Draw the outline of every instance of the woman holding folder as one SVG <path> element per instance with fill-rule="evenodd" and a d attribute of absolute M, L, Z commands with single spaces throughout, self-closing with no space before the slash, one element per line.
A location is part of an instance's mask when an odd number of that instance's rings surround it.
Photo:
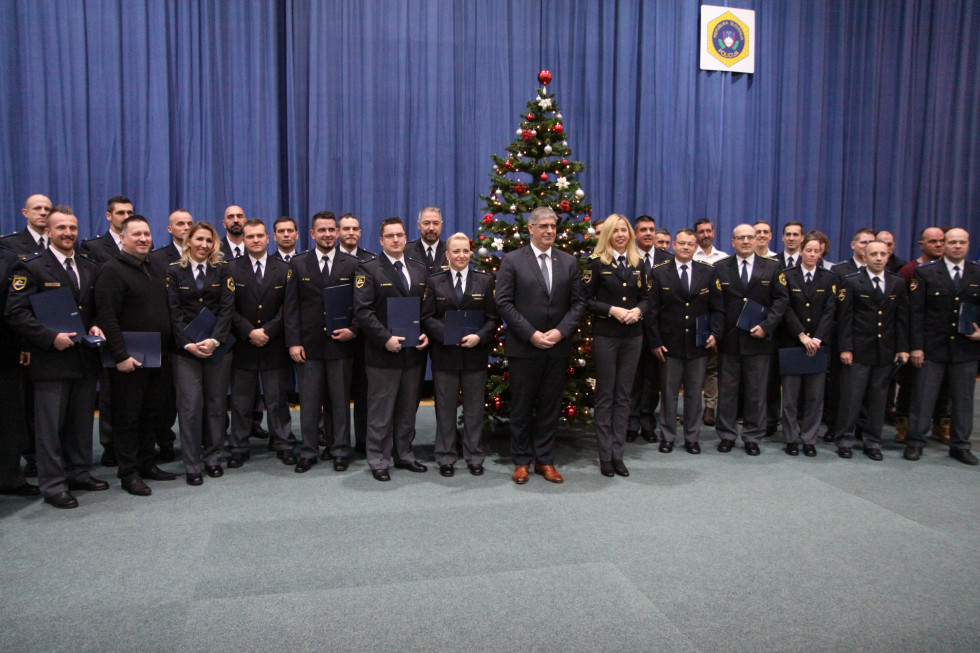
<path fill-rule="evenodd" d="M 640 262 L 632 228 L 625 216 L 613 214 L 604 221 L 597 245 L 582 275 L 588 307 L 593 316 L 593 356 L 596 366 L 595 428 L 599 451 L 600 471 L 604 476 L 629 476 L 628 470 L 623 462 L 624 446 L 630 411 L 630 394 L 644 338 L 641 319 L 648 309 L 648 288 L 644 267 Z"/>
<path fill-rule="evenodd" d="M 217 231 L 208 222 L 200 222 L 192 225 L 184 241 L 180 260 L 168 266 L 167 281 L 169 306 L 177 352 L 173 357 L 174 377 L 182 457 L 188 485 L 199 485 L 203 483 L 202 470 L 211 478 L 223 476 L 221 457 L 226 411 L 226 397 L 230 378 L 232 355 L 219 348 L 229 337 L 234 308 L 234 281 L 222 259 Z"/>

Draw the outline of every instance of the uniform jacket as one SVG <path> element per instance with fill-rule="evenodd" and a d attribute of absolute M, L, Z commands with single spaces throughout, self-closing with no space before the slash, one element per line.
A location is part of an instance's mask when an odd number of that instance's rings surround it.
<path fill-rule="evenodd" d="M 789 297 L 789 304 L 778 333 L 779 347 L 803 347 L 798 337 L 802 333 L 820 340 L 823 346 L 829 346 L 835 333 L 836 299 L 838 281 L 834 274 L 824 268 L 816 267 L 808 289 L 805 280 L 805 273 L 802 266 L 798 265 L 784 271 Z"/>
<path fill-rule="evenodd" d="M 268 255 L 261 285 L 257 282 L 251 256 L 246 255 L 229 262 L 228 266 L 235 283 L 235 309 L 232 320 L 232 330 L 237 340 L 234 346 L 233 367 L 254 370 L 279 369 L 288 366 L 290 362 L 285 337 L 283 310 L 286 293 L 286 285 L 290 276 L 289 265 Z M 262 327 L 270 340 L 262 347 L 254 346 L 249 340 L 250 331 Z"/>
<path fill-rule="evenodd" d="M 283 313 L 286 347 L 303 346 L 307 359 L 328 360 L 352 358 L 354 354 L 354 341 L 334 341 L 326 324 L 323 297 L 323 288 L 354 283 L 357 260 L 352 257 L 335 252 L 328 279 L 325 284 L 320 270 L 318 250 L 314 249 L 295 256 L 289 263 L 291 274 L 286 286 Z M 349 328 L 357 334 L 358 329 L 356 323 Z"/>
<path fill-rule="evenodd" d="M 944 258 L 939 260 L 918 266 L 915 270 L 910 284 L 911 322 L 910 337 L 912 350 L 923 350 L 927 360 L 938 362 L 965 362 L 980 359 L 980 342 L 971 341 L 964 335 L 958 333 L 958 323 L 959 307 L 962 302 L 980 304 L 980 265 L 964 260 L 962 267 L 960 290 L 956 291 Z"/>
<path fill-rule="evenodd" d="M 20 231 L 0 238 L 0 245 L 1 245 L 15 252 L 19 258 L 23 259 L 38 253 L 42 251 L 37 242 L 29 227 L 26 227 Z"/>
<path fill-rule="evenodd" d="M 181 256 L 181 252 L 174 244 L 172 239 L 168 244 L 160 248 L 155 249 L 150 252 L 147 258 L 151 265 L 157 266 L 161 271 L 161 273 L 165 276 L 170 264 L 179 260 Z"/>
<path fill-rule="evenodd" d="M 496 338 L 496 331 L 500 324 L 494 297 L 495 282 L 491 275 L 471 268 L 467 274 L 462 301 L 457 301 L 454 287 L 455 277 L 451 269 L 437 273 L 429 277 L 427 290 L 422 307 L 422 326 L 429 339 L 433 370 L 475 370 L 486 369 L 490 348 Z M 484 310 L 486 320 L 477 334 L 481 341 L 476 347 L 466 348 L 456 345 L 443 345 L 445 312 L 455 310 Z"/>
<path fill-rule="evenodd" d="M 80 245 L 80 253 L 84 256 L 95 262 L 100 266 L 111 260 L 116 258 L 121 251 L 117 245 L 109 230 L 100 236 L 93 236 L 82 241 Z"/>
<path fill-rule="evenodd" d="M 198 265 L 191 260 L 186 267 L 174 262 L 168 267 L 167 276 L 168 301 L 172 325 L 173 340 L 180 355 L 194 357 L 183 348 L 192 342 L 184 332 L 185 327 L 206 307 L 216 316 L 216 322 L 211 337 L 221 343 L 227 342 L 233 320 L 235 301 L 235 283 L 227 263 L 221 262 L 215 267 L 205 263 L 205 283 L 203 289 L 198 290 L 193 269 Z"/>
<path fill-rule="evenodd" d="M 357 325 L 365 337 L 365 361 L 368 366 L 388 368 L 402 368 L 425 364 L 426 352 L 415 347 L 404 347 L 398 352 L 389 352 L 384 345 L 392 336 L 388 328 L 387 298 L 392 297 L 410 296 L 419 298 L 420 304 L 426 292 L 428 275 L 426 265 L 405 255 L 404 260 L 411 278 L 408 295 L 404 294 L 397 279 L 398 273 L 386 255 L 383 253 L 376 258 L 358 263 L 355 278 L 354 301 Z"/>
<path fill-rule="evenodd" d="M 646 321 L 648 335 L 647 340 L 651 349 L 663 346 L 667 348 L 666 356 L 675 358 L 690 359 L 708 355 L 713 351 L 696 344 L 697 317 L 708 314 L 711 334 L 719 341 L 724 327 L 724 302 L 715 271 L 711 264 L 701 261 L 692 260 L 690 264 L 690 292 L 682 290 L 679 273 L 673 260 L 657 265 L 651 272 L 649 296 L 649 317 Z"/>
<path fill-rule="evenodd" d="M 838 334 L 838 352 L 852 351 L 854 362 L 869 366 L 891 365 L 897 352 L 909 352 L 909 307 L 905 281 L 897 275 L 884 271 L 885 287 L 881 301 L 874 299 L 874 285 L 866 270 L 846 276 L 838 290 L 837 330 Z"/>
<path fill-rule="evenodd" d="M 0 369 L 9 370 L 19 365 L 19 358 L 21 349 L 20 338 L 16 331 L 11 326 L 3 314 L 0 318 Z M 19 259 L 16 252 L 0 245 L 0 309 L 5 308 L 11 283 L 11 274 L 14 263 Z"/>
<path fill-rule="evenodd" d="M 448 261 L 446 257 L 446 243 L 440 239 L 434 249 L 433 258 L 433 263 L 431 266 L 427 264 L 426 255 L 426 246 L 420 239 L 407 243 L 405 248 L 404 255 L 426 265 L 429 275 L 434 274 L 444 269 L 448 268 Z"/>
<path fill-rule="evenodd" d="M 593 333 L 597 335 L 619 337 L 641 336 L 643 332 L 643 320 L 630 324 L 624 324 L 608 314 L 612 307 L 621 307 L 629 310 L 638 307 L 643 315 L 648 314 L 648 281 L 641 262 L 636 268 L 628 264 L 622 269 L 615 260 L 607 264 L 603 264 L 600 257 L 594 254 L 586 262 L 586 268 L 582 275 L 582 280 L 585 291 L 587 308 L 593 315 Z"/>
<path fill-rule="evenodd" d="M 719 347 L 720 352 L 728 354 L 760 355 L 771 353 L 775 334 L 788 304 L 788 295 L 785 278 L 780 270 L 777 260 L 756 255 L 748 287 L 743 286 L 740 277 L 741 259 L 735 254 L 720 261 L 714 265 L 723 294 L 725 315 L 724 329 Z M 756 338 L 736 326 L 746 299 L 751 299 L 769 309 L 766 318 L 761 325 L 767 334 L 766 338 Z"/>

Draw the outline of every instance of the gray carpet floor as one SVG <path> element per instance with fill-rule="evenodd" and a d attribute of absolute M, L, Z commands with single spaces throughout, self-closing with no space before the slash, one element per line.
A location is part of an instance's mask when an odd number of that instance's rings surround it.
<path fill-rule="evenodd" d="M 256 442 L 249 463 L 195 489 L 182 481 L 152 483 L 152 498 L 125 495 L 111 471 L 96 467 L 95 475 L 113 482 L 110 491 L 78 494 L 80 508 L 61 512 L 39 502 L 0 496 L 0 650 L 5 651 L 876 651 L 980 651 L 980 470 L 949 459 L 946 447 L 933 442 L 919 463 L 906 463 L 886 430 L 885 461 L 841 460 L 822 442 L 816 459 L 784 455 L 779 435 L 765 441 L 760 457 L 716 452 L 714 429 L 704 430 L 704 454 L 663 453 L 642 441 L 627 445 L 628 479 L 600 477 L 593 438 L 582 432 L 562 433 L 557 464 L 566 482 L 557 487 L 534 475 L 525 487 L 511 483 L 506 439 L 488 438 L 487 475 L 472 478 L 460 464 L 455 478 L 442 478 L 432 464 L 433 407 L 419 410 L 417 446 L 430 468 L 424 475 L 394 469 L 391 483 L 375 482 L 361 458 L 342 474 L 323 463 L 299 476 Z M 180 473 L 179 462 L 164 467 Z"/>

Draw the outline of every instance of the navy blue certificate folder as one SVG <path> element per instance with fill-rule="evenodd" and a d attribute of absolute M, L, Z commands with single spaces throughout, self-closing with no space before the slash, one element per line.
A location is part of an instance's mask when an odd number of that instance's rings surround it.
<path fill-rule="evenodd" d="M 216 323 L 216 316 L 205 306 L 201 311 L 184 329 L 185 334 L 191 342 L 196 343 L 200 342 L 211 337 Z"/>
<path fill-rule="evenodd" d="M 780 372 L 781 376 L 798 375 L 806 375 L 827 372 L 827 362 L 826 351 L 824 347 L 819 348 L 814 356 L 807 356 L 805 347 L 791 347 L 789 348 L 780 348 L 778 352 L 779 356 Z"/>
<path fill-rule="evenodd" d="M 750 299 L 744 302 L 743 307 L 736 325 L 739 328 L 746 331 L 750 331 L 756 326 L 760 325 L 765 319 L 768 313 L 768 308 Z"/>
<path fill-rule="evenodd" d="M 968 335 L 974 332 L 973 323 L 980 324 L 980 305 L 967 302 L 962 302 L 959 309 L 958 332 L 961 334 Z"/>
<path fill-rule="evenodd" d="M 323 292 L 326 326 L 329 332 L 339 329 L 349 328 L 352 323 L 353 315 L 353 284 L 342 284 L 325 288 Z"/>
<path fill-rule="evenodd" d="M 74 342 L 80 342 L 87 332 L 81 319 L 71 288 L 63 286 L 58 289 L 34 294 L 30 297 L 35 316 L 45 327 L 57 333 L 77 333 L 70 339 Z"/>
<path fill-rule="evenodd" d="M 406 338 L 402 343 L 402 347 L 416 347 L 419 343 L 421 333 L 420 320 L 420 312 L 421 302 L 419 297 L 388 297 L 387 302 L 388 329 L 393 336 Z"/>
<path fill-rule="evenodd" d="M 161 368 L 161 337 L 159 332 L 136 332 L 124 331 L 122 333 L 127 353 L 145 368 Z M 106 349 L 103 353 L 103 367 L 115 368 L 116 362 Z"/>
<path fill-rule="evenodd" d="M 443 345 L 459 345 L 463 337 L 478 333 L 485 322 L 485 312 L 479 308 L 472 310 L 460 310 L 446 311 L 444 319 L 444 326 Z"/>
<path fill-rule="evenodd" d="M 706 314 L 696 317 L 696 345 L 700 347 L 705 347 L 707 343 L 707 339 L 711 335 L 710 328 L 710 314 Z"/>

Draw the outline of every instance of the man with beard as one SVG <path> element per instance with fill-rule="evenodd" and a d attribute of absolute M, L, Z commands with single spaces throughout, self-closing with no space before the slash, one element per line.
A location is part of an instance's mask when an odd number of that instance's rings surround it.
<path fill-rule="evenodd" d="M 338 240 L 339 244 L 339 251 L 346 253 L 353 256 L 362 261 L 367 260 L 376 256 L 374 253 L 364 249 L 359 246 L 359 242 L 361 237 L 361 230 L 358 218 L 352 213 L 346 213 L 341 215 L 338 226 L 339 232 Z"/>
<path fill-rule="evenodd" d="M 445 266 L 446 261 L 445 250 L 445 242 L 440 238 L 443 224 L 440 209 L 434 206 L 427 206 L 420 210 L 417 223 L 421 239 L 407 243 L 404 250 L 406 256 L 426 264 L 429 275 L 442 270 Z"/>
<path fill-rule="evenodd" d="M 226 236 L 221 241 L 221 250 L 225 260 L 228 261 L 242 256 L 245 252 L 243 231 L 245 220 L 246 220 L 244 210 L 235 204 L 226 208 L 224 212 L 223 225 L 226 231 Z"/>

